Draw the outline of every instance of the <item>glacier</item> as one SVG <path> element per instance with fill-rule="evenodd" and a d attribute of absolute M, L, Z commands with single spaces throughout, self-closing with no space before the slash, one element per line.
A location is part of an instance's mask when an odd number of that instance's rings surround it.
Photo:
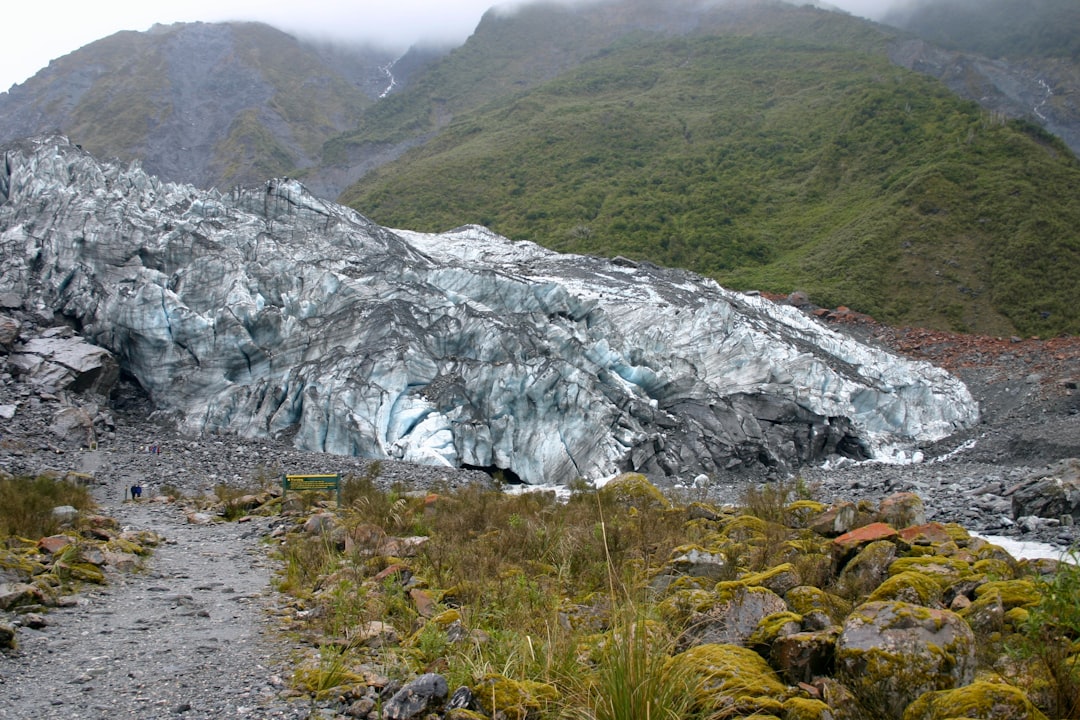
<path fill-rule="evenodd" d="M 692 273 L 627 260 L 560 254 L 471 225 L 435 235 L 382 227 L 351 209 L 315 197 L 287 177 L 223 192 L 163 182 L 132 165 L 98 161 L 62 136 L 30 138 L 4 147 L 0 175 L 0 291 L 23 297 L 23 311 L 69 325 L 89 341 L 108 350 L 182 433 L 285 438 L 301 450 L 496 470 L 530 484 L 604 478 L 629 469 L 657 476 L 715 476 L 790 470 L 831 457 L 895 459 L 978 422 L 978 408 L 962 382 L 930 364 L 905 360 L 831 330 L 795 309 L 724 288 Z"/>

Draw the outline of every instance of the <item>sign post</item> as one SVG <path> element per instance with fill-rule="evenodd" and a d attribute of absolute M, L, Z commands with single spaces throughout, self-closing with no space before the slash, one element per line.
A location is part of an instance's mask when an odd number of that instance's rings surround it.
<path fill-rule="evenodd" d="M 282 482 L 283 496 L 290 490 L 336 490 L 337 504 L 341 506 L 341 477 L 339 472 L 335 474 L 310 474 L 282 475 Z"/>

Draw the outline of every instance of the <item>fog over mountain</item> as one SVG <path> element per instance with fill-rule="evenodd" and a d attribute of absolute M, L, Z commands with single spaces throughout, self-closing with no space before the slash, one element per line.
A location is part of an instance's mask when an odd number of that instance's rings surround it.
<path fill-rule="evenodd" d="M 400 0 L 394 3 L 352 3 L 345 0 L 315 0 L 305 3 L 269 3 L 252 0 L 193 0 L 180 4 L 139 3 L 128 0 L 110 0 L 94 3 L 64 3 L 60 13 L 55 4 L 19 3 L 4 10 L 6 57 L 0 69 L 0 90 L 23 82 L 54 60 L 98 39 L 122 30 L 144 31 L 156 24 L 202 21 L 211 22 L 242 20 L 261 21 L 307 38 L 349 43 L 368 43 L 402 49 L 417 43 L 460 44 L 472 33 L 484 12 L 494 7 L 511 12 L 520 2 L 497 3 L 490 0 L 454 0 L 450 3 L 431 0 Z M 890 4 L 881 0 L 837 0 L 831 3 L 817 3 L 873 19 L 880 18 Z M 603 0 L 574 0 L 579 3 Z"/>

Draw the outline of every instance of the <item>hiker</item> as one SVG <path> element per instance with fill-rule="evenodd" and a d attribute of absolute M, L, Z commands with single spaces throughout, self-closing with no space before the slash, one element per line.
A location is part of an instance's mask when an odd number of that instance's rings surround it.
<path fill-rule="evenodd" d="M 132 500 L 136 499 L 141 498 L 142 491 L 142 487 L 139 483 L 131 486 L 130 491 Z"/>

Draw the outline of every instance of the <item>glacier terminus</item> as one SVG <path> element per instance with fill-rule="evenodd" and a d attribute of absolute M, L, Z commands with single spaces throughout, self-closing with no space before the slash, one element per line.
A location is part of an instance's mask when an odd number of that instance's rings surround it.
<path fill-rule="evenodd" d="M 312 196 L 296 180 L 280 179 L 224 192 L 162 182 L 137 167 L 98 161 L 62 136 L 43 136 L 5 146 L 0 174 L 0 292 L 21 296 L 25 312 L 53 318 L 114 355 L 122 371 L 142 385 L 159 412 L 185 433 L 287 438 L 300 450 L 489 469 L 531 484 L 602 478 L 627 470 L 683 478 L 794 469 L 832 457 L 900 459 L 979 420 L 976 404 L 962 382 L 928 363 L 910 362 L 837 333 L 793 308 L 727 290 L 693 273 L 624 260 L 560 254 L 470 225 L 434 235 L 382 227 L 352 210 Z"/>

